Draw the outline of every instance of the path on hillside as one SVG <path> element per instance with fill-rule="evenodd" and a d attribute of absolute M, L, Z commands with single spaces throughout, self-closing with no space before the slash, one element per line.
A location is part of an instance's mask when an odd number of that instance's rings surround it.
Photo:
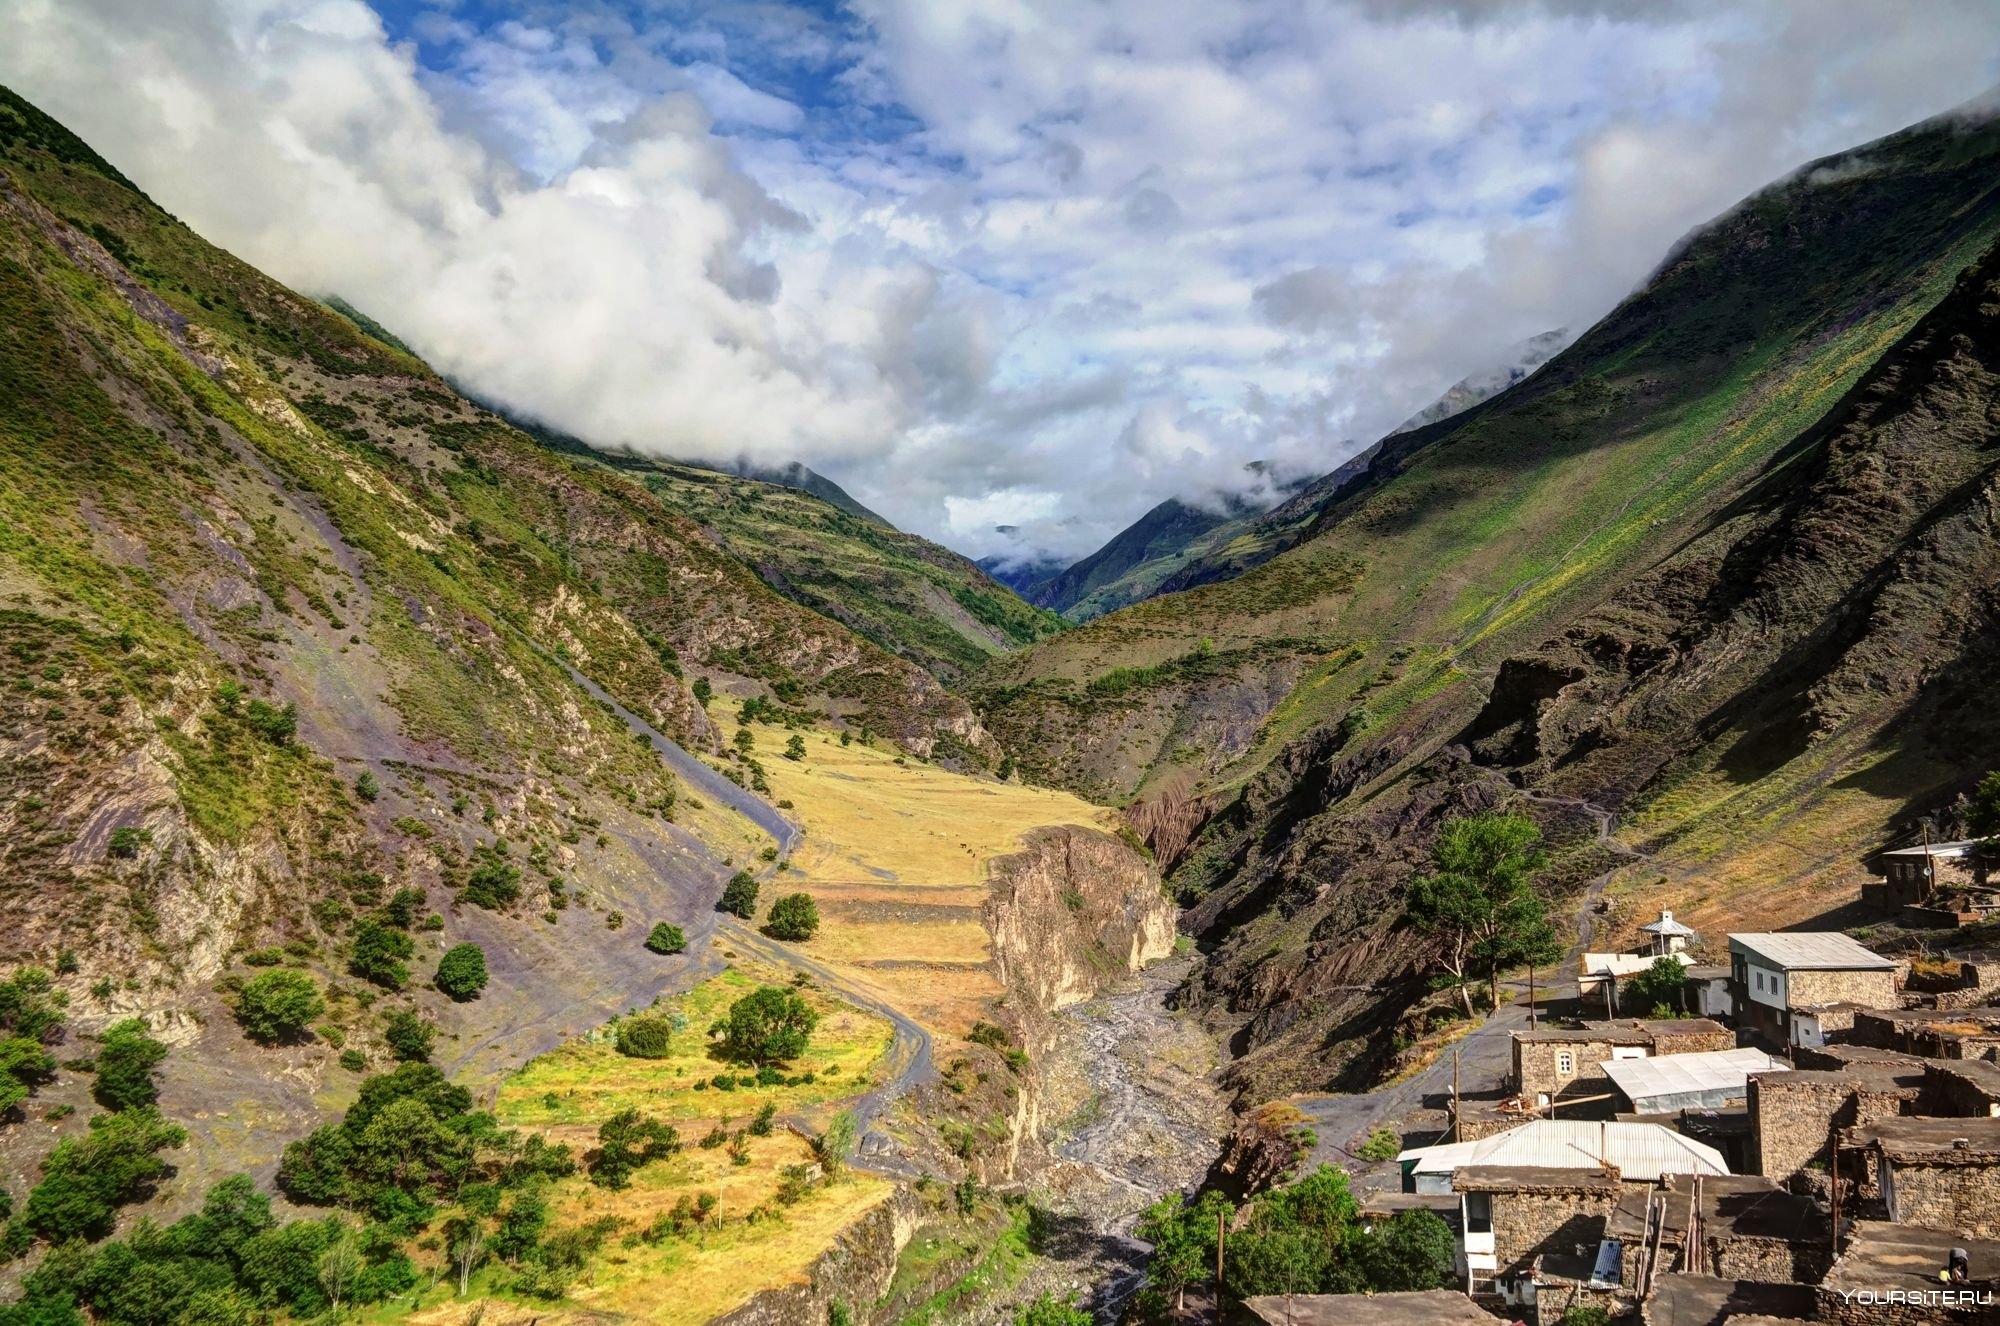
<path fill-rule="evenodd" d="M 1418 1119 L 1440 1129 L 1456 1071 L 1459 1090 L 1469 1098 L 1498 1092 L 1512 1072 L 1512 1033 L 1530 1028 L 1527 981 L 1507 980 L 1500 987 L 1516 996 L 1442 1053 L 1432 1064 L 1403 1080 L 1366 1093 L 1303 1095 L 1291 1101 L 1311 1119 L 1319 1140 L 1312 1158 L 1349 1169 L 1357 1191 L 1395 1190 L 1401 1182 L 1395 1161 L 1369 1162 L 1351 1151 L 1376 1128 L 1393 1126 L 1409 1144 Z M 1631 861 L 1649 859 L 1647 853 L 1614 841 L 1616 813 L 1583 799 L 1522 792 L 1523 799 L 1582 812 L 1595 820 L 1597 845 L 1627 860 L 1589 880 L 1577 904 L 1576 938 L 1547 980 L 1535 982 L 1535 1008 L 1578 996 L 1581 958 L 1595 937 L 1598 904 L 1612 879 Z"/>

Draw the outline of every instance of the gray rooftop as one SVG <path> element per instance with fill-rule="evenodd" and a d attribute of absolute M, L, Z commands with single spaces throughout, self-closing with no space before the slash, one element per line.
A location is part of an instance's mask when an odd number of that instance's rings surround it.
<path fill-rule="evenodd" d="M 1977 1287 L 1990 1285 L 2000 1278 L 2000 1242 L 1971 1238 L 1960 1232 L 1941 1232 L 1914 1226 L 1870 1221 L 1855 1221 L 1845 1251 L 1823 1280 L 1823 1286 L 1832 1291 L 1869 1289 L 1879 1294 L 1891 1289 L 1937 1288 L 1937 1273 L 1953 1247 L 1963 1247 L 1969 1252 L 1971 1281 Z"/>
<path fill-rule="evenodd" d="M 1390 1326 L 1454 1326 L 1496 1326 L 1496 1319 L 1478 1307 L 1463 1293 L 1450 1290 L 1372 1294 L 1314 1294 L 1251 1296 L 1243 1304 L 1256 1317 L 1275 1326 Z"/>
<path fill-rule="evenodd" d="M 1842 932 L 1829 932 L 1735 933 L 1729 935 L 1731 951 L 1747 951 L 1786 970 L 1894 970 L 1896 961 L 1874 952 Z"/>
<path fill-rule="evenodd" d="M 1418 1174 L 1453 1173 L 1462 1168 L 1482 1166 L 1547 1167 L 1580 1170 L 1612 1166 L 1628 1181 L 1650 1181 L 1671 1173 L 1727 1174 L 1728 1168 L 1720 1151 L 1655 1124 L 1569 1120 L 1537 1120 L 1483 1139 L 1408 1149 L 1396 1157 Z"/>
<path fill-rule="evenodd" d="M 1743 1315 L 1767 1315 L 1786 1320 L 1806 1320 L 1816 1309 L 1816 1295 L 1809 1285 L 1739 1281 L 1678 1273 L 1660 1274 L 1652 1297 L 1641 1306 L 1642 1321 L 1648 1326 L 1716 1326 Z"/>
<path fill-rule="evenodd" d="M 1754 1047 L 1704 1052 L 1605 1062 L 1601 1069 L 1637 1108 L 1643 1108 L 1641 1102 L 1663 1097 L 1723 1093 L 1743 1096 L 1748 1075 L 1753 1072 L 1790 1071 L 1790 1064 Z"/>
<path fill-rule="evenodd" d="M 1638 927 L 1642 932 L 1668 936 L 1694 937 L 1697 932 L 1675 919 L 1670 911 L 1663 911 L 1659 920 Z"/>
<path fill-rule="evenodd" d="M 1848 1131 L 1850 1144 L 1864 1146 L 1877 1143 L 1891 1158 L 1947 1164 L 1961 1157 L 1968 1163 L 1993 1164 L 1996 1153 L 2000 1153 L 2000 1118 L 1941 1118 L 1901 1116 L 1887 1118 Z"/>
<path fill-rule="evenodd" d="M 1975 840 L 1955 840 L 1950 842 L 1932 843 L 1926 847 L 1920 844 L 1902 848 L 1885 850 L 1881 855 L 1899 857 L 1919 857 L 1927 856 L 1960 857 L 1974 852 L 1981 844 Z"/>

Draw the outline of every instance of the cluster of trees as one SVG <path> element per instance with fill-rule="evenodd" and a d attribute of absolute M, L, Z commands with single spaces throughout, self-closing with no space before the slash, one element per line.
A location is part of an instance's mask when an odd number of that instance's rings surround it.
<path fill-rule="evenodd" d="M 0 982 L 0 1115 L 23 1104 L 36 1086 L 54 1076 L 57 1064 L 45 1046 L 62 1038 L 66 995 L 54 986 L 53 978 L 42 968 L 24 967 L 8 980 Z"/>
<path fill-rule="evenodd" d="M 1360 1224 L 1346 1173 L 1324 1164 L 1293 1184 L 1261 1194 L 1240 1212 L 1220 1193 L 1208 1191 L 1192 1202 L 1172 1194 L 1147 1209 L 1134 1232 L 1153 1246 L 1147 1272 L 1146 1305 L 1155 1317 L 1182 1306 L 1189 1286 L 1213 1279 L 1218 1237 L 1224 1228 L 1224 1289 L 1238 1299 L 1267 1294 L 1392 1292 L 1434 1289 L 1450 1282 L 1456 1242 L 1448 1226 L 1430 1211 L 1408 1211 L 1366 1229 Z"/>
<path fill-rule="evenodd" d="M 1406 910 L 1416 928 L 1440 940 L 1439 962 L 1457 990 L 1466 1015 L 1472 1014 L 1471 983 L 1482 978 L 1487 984 L 1491 1007 L 1497 1007 L 1500 974 L 1514 967 L 1553 961 L 1562 952 L 1541 896 L 1533 886 L 1532 877 L 1546 862 L 1537 826 L 1522 816 L 1487 813 L 1447 821 L 1433 846 L 1433 870 L 1412 880 L 1406 895 Z"/>
<path fill-rule="evenodd" d="M 496 839 L 494 844 L 474 848 L 474 864 L 458 897 L 488 910 L 502 910 L 512 905 L 520 896 L 520 870 L 507 860 L 508 846 L 505 839 Z"/>

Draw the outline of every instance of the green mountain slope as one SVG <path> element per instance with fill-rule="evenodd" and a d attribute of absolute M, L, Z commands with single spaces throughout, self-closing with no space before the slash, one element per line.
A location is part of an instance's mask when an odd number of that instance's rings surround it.
<path fill-rule="evenodd" d="M 1002 740 L 1044 735 L 1029 772 L 1142 803 L 1138 817 L 1179 865 L 1175 879 L 1218 948 L 1191 997 L 1248 1052 L 1233 1071 L 1250 1092 L 1366 1076 L 1364 1049 L 1419 992 L 1423 945 L 1400 929 L 1396 894 L 1444 814 L 1504 801 L 1542 817 L 1564 846 L 1550 883 L 1559 893 L 1620 860 L 1596 847 L 1580 800 L 1619 814 L 1648 861 L 1646 905 L 1679 905 L 1697 927 L 1750 907 L 1768 923 L 1816 914 L 1855 877 L 1854 854 L 1978 776 L 1983 718 L 1967 710 L 1984 670 L 1994 591 L 1989 500 L 1993 406 L 1978 338 L 1991 347 L 1989 267 L 1972 270 L 2000 234 L 2000 129 L 1946 118 L 1843 155 L 1752 198 L 1687 243 L 1640 291 L 1532 379 L 1455 419 L 1394 438 L 1297 547 L 1243 576 L 1120 611 L 988 669 L 981 702 Z"/>

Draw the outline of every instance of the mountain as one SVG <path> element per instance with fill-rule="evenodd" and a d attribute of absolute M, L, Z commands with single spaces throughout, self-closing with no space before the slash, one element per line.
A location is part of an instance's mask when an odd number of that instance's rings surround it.
<path fill-rule="evenodd" d="M 1375 450 L 1373 445 L 1323 476 L 1289 486 L 1280 502 L 1265 509 L 1239 499 L 1220 510 L 1191 507 L 1174 498 L 1161 503 L 1090 556 L 1021 590 L 1031 602 L 1054 609 L 1073 621 L 1084 622 L 1153 596 L 1233 578 L 1297 543 L 1323 505 L 1348 481 L 1364 471 Z M 1516 345 L 1501 366 L 1464 378 L 1397 430 L 1404 431 L 1451 417 L 1521 381 L 1563 346 L 1567 333 L 1557 329 Z"/>
<path fill-rule="evenodd" d="M 1240 1052 L 1227 1072 L 1241 1099 L 1372 1080 L 1425 1031 L 1429 945 L 1404 920 L 1399 897 L 1446 817 L 1497 805 L 1532 815 L 1550 836 L 1558 916 L 1596 879 L 1643 912 L 1663 905 L 1711 936 L 1754 917 L 1760 929 L 1831 915 L 1855 895 L 1859 854 L 1951 802 L 1985 770 L 2000 731 L 1988 703 L 2000 648 L 2000 456 L 1991 445 L 2000 408 L 2000 129 L 1990 120 L 1951 115 L 1829 159 L 1755 195 L 1679 246 L 1640 290 L 1530 378 L 1458 416 L 1394 437 L 1314 515 L 1300 543 L 1240 577 L 1145 601 L 988 666 L 976 691 L 984 719 L 1034 777 L 1123 802 L 1166 863 L 1208 957 L 1181 997 Z"/>
<path fill-rule="evenodd" d="M 783 596 L 838 622 L 885 651 L 911 661 L 949 684 L 992 657 L 1053 634 L 1067 625 L 1059 616 L 1033 607 L 965 557 L 913 534 L 900 531 L 803 464 L 758 469 L 746 463 L 726 469 L 601 450 L 546 426 L 520 421 L 521 429 L 554 450 L 622 475 L 689 520 Z"/>

